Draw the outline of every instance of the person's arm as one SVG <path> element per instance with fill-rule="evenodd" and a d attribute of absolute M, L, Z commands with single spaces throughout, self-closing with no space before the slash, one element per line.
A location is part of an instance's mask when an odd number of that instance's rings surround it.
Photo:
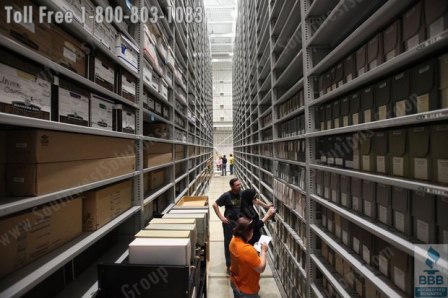
<path fill-rule="evenodd" d="M 267 211 L 265 215 L 262 219 L 263 223 L 266 223 L 270 218 L 274 216 L 275 212 L 276 211 L 274 207 L 270 207 L 268 211 Z"/>
<path fill-rule="evenodd" d="M 259 260 L 260 258 L 260 264 L 253 269 L 258 273 L 263 273 L 266 267 L 266 256 L 268 248 L 268 245 L 264 243 L 262 243 L 261 246 L 261 250 Z"/>
<path fill-rule="evenodd" d="M 273 206 L 273 204 L 272 203 L 268 204 L 265 203 L 261 200 L 257 198 L 255 202 L 255 204 L 259 205 L 260 206 L 261 206 L 266 209 L 267 208 L 269 208 Z"/>
<path fill-rule="evenodd" d="M 229 222 L 229 220 L 225 217 L 224 217 L 220 211 L 218 204 L 216 202 L 213 204 L 213 208 L 215 212 L 218 217 L 223 223 L 228 224 Z"/>

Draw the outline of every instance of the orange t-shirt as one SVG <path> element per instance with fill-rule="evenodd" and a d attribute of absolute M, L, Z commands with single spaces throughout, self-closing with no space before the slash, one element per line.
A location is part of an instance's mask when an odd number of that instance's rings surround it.
<path fill-rule="evenodd" d="M 260 288 L 259 284 L 260 274 L 253 269 L 259 266 L 261 261 L 255 248 L 251 245 L 246 243 L 239 237 L 232 237 L 229 247 L 231 258 L 231 279 L 241 292 L 248 294 L 257 294 Z"/>

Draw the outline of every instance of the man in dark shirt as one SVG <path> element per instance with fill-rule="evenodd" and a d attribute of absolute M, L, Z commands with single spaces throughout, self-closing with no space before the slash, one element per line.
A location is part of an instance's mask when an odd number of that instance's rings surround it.
<path fill-rule="evenodd" d="M 231 262 L 230 257 L 229 245 L 233 234 L 233 229 L 238 218 L 240 211 L 240 198 L 241 182 L 236 178 L 232 178 L 229 183 L 231 188 L 232 189 L 222 194 L 213 204 L 213 208 L 216 214 L 222 222 L 223 227 L 224 239 L 224 246 L 226 263 L 227 269 L 227 273 L 229 272 L 230 262 Z M 221 206 L 225 206 L 224 217 L 221 213 L 219 207 L 223 207 Z"/>
<path fill-rule="evenodd" d="M 222 176 L 226 176 L 227 160 L 226 155 L 224 155 L 222 159 Z"/>

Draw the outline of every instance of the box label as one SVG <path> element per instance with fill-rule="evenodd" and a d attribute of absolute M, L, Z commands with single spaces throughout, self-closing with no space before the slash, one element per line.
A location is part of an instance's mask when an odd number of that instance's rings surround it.
<path fill-rule="evenodd" d="M 335 233 L 338 238 L 341 238 L 341 227 L 338 225 L 336 225 L 335 228 Z"/>
<path fill-rule="evenodd" d="M 123 129 L 130 129 L 134 131 L 135 131 L 135 114 L 128 112 L 123 111 L 122 116 L 122 125 Z"/>
<path fill-rule="evenodd" d="M 327 163 L 332 165 L 333 163 L 334 165 L 335 161 L 333 157 L 329 157 L 327 160 Z"/>
<path fill-rule="evenodd" d="M 341 158 L 335 158 L 335 164 L 339 166 L 343 166 L 343 159 Z"/>
<path fill-rule="evenodd" d="M 388 115 L 387 106 L 383 105 L 385 106 L 380 106 L 379 109 L 379 120 L 383 120 L 387 119 L 387 113 Z"/>
<path fill-rule="evenodd" d="M 370 263 L 370 251 L 368 247 L 364 245 L 363 246 L 363 257 L 364 261 L 368 263 L 369 265 Z"/>
<path fill-rule="evenodd" d="M 63 56 L 69 60 L 74 63 L 76 63 L 76 57 L 77 59 L 76 53 L 75 53 L 67 47 L 65 46 L 63 50 Z"/>
<path fill-rule="evenodd" d="M 437 168 L 438 178 L 438 182 L 444 183 L 448 183 L 448 160 L 444 159 L 446 160 L 439 159 L 438 161 L 437 159 Z"/>
<path fill-rule="evenodd" d="M 347 206 L 347 194 L 343 193 L 341 193 L 341 203 L 343 206 Z"/>
<path fill-rule="evenodd" d="M 444 243 L 444 244 L 415 245 L 414 254 L 414 297 L 448 297 L 448 267 L 446 263 L 448 259 L 448 244 Z"/>
<path fill-rule="evenodd" d="M 353 80 L 353 74 L 349 73 L 351 74 L 348 74 L 346 77 L 346 81 L 348 82 L 352 80 Z"/>
<path fill-rule="evenodd" d="M 333 121 L 329 120 L 327 122 L 327 129 L 332 129 L 332 122 Z"/>
<path fill-rule="evenodd" d="M 364 113 L 364 123 L 372 122 L 371 121 L 371 110 L 369 109 L 370 110 L 365 110 Z"/>
<path fill-rule="evenodd" d="M 334 202 L 338 201 L 337 200 L 337 194 L 336 190 L 332 190 L 331 193 L 331 200 Z"/>
<path fill-rule="evenodd" d="M 352 201 L 352 206 L 353 210 L 358 211 L 360 210 L 359 201 L 361 199 L 357 198 L 359 197 L 353 196 Z"/>
<path fill-rule="evenodd" d="M 388 208 L 387 208 L 383 206 L 379 206 L 379 221 L 385 224 L 389 223 L 388 222 Z"/>
<path fill-rule="evenodd" d="M 429 105 L 429 94 L 422 94 L 424 95 L 417 96 L 417 113 L 427 112 L 430 110 Z"/>
<path fill-rule="evenodd" d="M 353 239 L 353 249 L 358 255 L 360 252 L 360 243 L 359 238 L 358 240 L 355 236 Z"/>
<path fill-rule="evenodd" d="M 396 57 L 396 51 L 395 49 L 391 51 L 386 54 L 386 61 L 388 61 L 393 58 Z"/>
<path fill-rule="evenodd" d="M 406 113 L 407 108 L 406 106 L 407 100 L 403 100 L 396 103 L 395 116 L 398 117 L 404 116 L 408 113 Z"/>
<path fill-rule="evenodd" d="M 387 277 L 389 276 L 389 260 L 381 254 L 379 254 L 379 269 L 381 273 Z"/>
<path fill-rule="evenodd" d="M 344 116 L 343 119 L 343 126 L 345 127 L 349 125 L 349 120 L 348 116 Z M 447 101 L 448 103 L 448 98 Z"/>
<path fill-rule="evenodd" d="M 370 168 L 370 160 L 371 160 L 369 155 L 363 155 L 362 158 L 362 167 L 363 171 L 368 171 L 372 170 Z"/>
<path fill-rule="evenodd" d="M 396 229 L 402 232 L 406 231 L 405 230 L 405 215 L 399 212 L 395 211 L 395 223 L 394 225 Z"/>
<path fill-rule="evenodd" d="M 429 28 L 429 38 L 435 37 L 437 35 L 443 32 L 444 31 L 445 23 L 444 18 L 446 17 L 441 17 L 430 25 Z"/>
<path fill-rule="evenodd" d="M 366 215 L 370 217 L 372 217 L 372 209 L 371 202 L 367 201 L 364 201 L 364 211 L 365 215 Z"/>
<path fill-rule="evenodd" d="M 405 290 L 405 272 L 404 272 L 398 268 L 394 266 L 394 281 L 395 285 L 397 285 L 401 290 Z"/>
<path fill-rule="evenodd" d="M 354 113 L 352 116 L 352 121 L 354 126 L 355 125 L 359 124 L 359 117 L 358 113 Z"/>
<path fill-rule="evenodd" d="M 417 239 L 418 239 L 426 243 L 429 243 L 429 224 L 419 219 L 416 220 L 417 226 Z"/>
<path fill-rule="evenodd" d="M 342 240 L 345 245 L 348 245 L 348 235 L 347 231 L 343 230 L 342 233 Z"/>
<path fill-rule="evenodd" d="M 339 128 L 339 124 L 340 122 L 339 118 L 335 118 L 337 119 L 334 119 L 334 128 Z"/>
<path fill-rule="evenodd" d="M 322 195 L 322 188 L 320 184 L 317 184 L 316 187 L 316 191 L 318 195 Z"/>
<path fill-rule="evenodd" d="M 419 39 L 419 34 L 417 34 L 407 40 L 406 43 L 406 49 L 409 50 L 417 46 L 419 43 L 420 37 Z"/>
<path fill-rule="evenodd" d="M 427 180 L 428 178 L 428 160 L 423 158 L 414 158 L 414 178 L 418 179 Z"/>
<path fill-rule="evenodd" d="M 382 173 L 386 173 L 386 163 L 385 156 L 377 156 L 377 172 Z"/>
<path fill-rule="evenodd" d="M 393 175 L 398 176 L 404 176 L 404 158 L 400 157 L 393 157 Z"/>
<path fill-rule="evenodd" d="M 326 199 L 330 198 L 330 191 L 328 187 L 325 187 L 324 190 L 324 196 Z"/>

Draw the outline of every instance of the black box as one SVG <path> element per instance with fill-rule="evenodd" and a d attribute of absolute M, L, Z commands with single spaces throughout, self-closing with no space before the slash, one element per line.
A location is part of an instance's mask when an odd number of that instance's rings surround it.
<path fill-rule="evenodd" d="M 370 87 L 363 89 L 361 93 L 361 112 L 363 120 L 363 123 L 367 123 L 370 122 L 375 121 L 374 112 L 375 112 L 374 105 L 374 89 L 373 87 Z"/>
<path fill-rule="evenodd" d="M 354 54 L 352 54 L 350 55 L 344 59 L 344 79 L 345 83 L 346 83 L 352 80 L 357 77 L 356 68 L 356 55 Z"/>
<path fill-rule="evenodd" d="M 394 116 L 397 117 L 408 115 L 413 113 L 412 103 L 409 102 L 410 92 L 410 71 L 405 71 L 392 77 L 391 90 L 391 101 L 393 106 Z"/>
<path fill-rule="evenodd" d="M 419 113 L 426 112 L 438 109 L 440 107 L 439 98 L 439 89 L 438 89 L 436 69 L 437 67 L 436 60 L 432 59 L 413 68 L 411 74 L 411 88 L 412 100 L 415 101 L 415 107 L 413 112 Z"/>
<path fill-rule="evenodd" d="M 396 21 L 386 29 L 383 32 L 383 37 L 384 57 L 384 61 L 388 61 L 402 53 L 402 27 L 401 20 L 399 19 Z"/>
<path fill-rule="evenodd" d="M 415 47 L 419 44 L 425 41 L 426 36 L 425 31 L 425 26 L 423 12 L 423 5 L 422 1 L 418 1 L 416 5 L 403 14 L 403 39 L 404 47 L 406 51 L 411 49 Z"/>
<path fill-rule="evenodd" d="M 392 117 L 391 98 L 391 83 L 389 79 L 379 82 L 375 87 L 375 120 L 384 120 Z"/>

